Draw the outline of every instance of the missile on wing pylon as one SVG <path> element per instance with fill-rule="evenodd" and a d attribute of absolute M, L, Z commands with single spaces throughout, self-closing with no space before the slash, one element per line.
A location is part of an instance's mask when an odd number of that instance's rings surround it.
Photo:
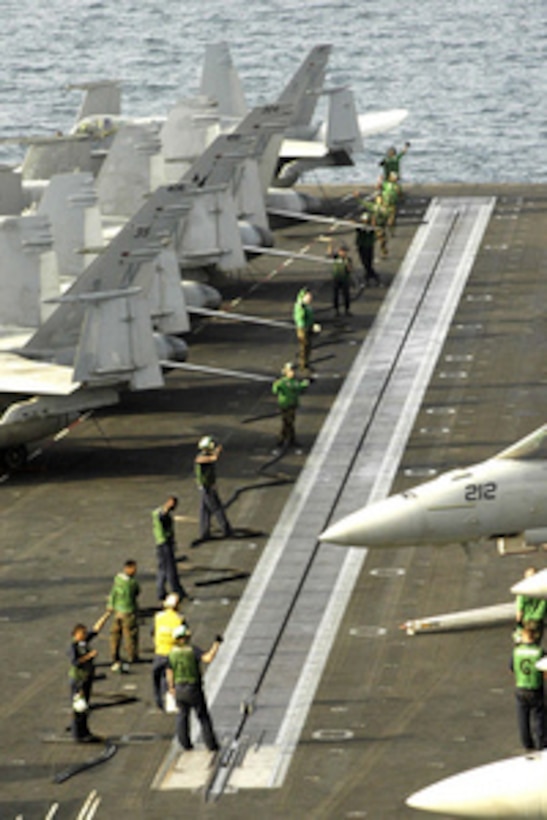
<path fill-rule="evenodd" d="M 547 598 L 547 569 L 544 569 L 519 581 L 511 587 L 511 592 L 516 595 L 523 595 L 540 598 Z"/>
<path fill-rule="evenodd" d="M 319 537 L 320 541 L 347 546 L 377 547 L 432 546 L 496 539 L 501 552 L 507 552 L 514 541 L 524 549 L 527 543 L 538 543 L 538 537 L 547 533 L 547 424 L 489 459 L 467 468 L 454 470 L 404 492 L 365 506 L 328 527 Z"/>
<path fill-rule="evenodd" d="M 471 769 L 440 781 L 411 795 L 406 801 L 407 805 L 414 809 L 460 818 L 505 818 L 509 820 L 520 818 L 535 820 L 547 820 L 547 751 L 538 751 L 525 756 L 510 758 Z"/>
<path fill-rule="evenodd" d="M 514 622 L 515 616 L 515 602 L 506 603 L 438 615 L 419 619 L 408 620 L 399 627 L 405 629 L 408 635 L 444 632 L 487 627 Z"/>

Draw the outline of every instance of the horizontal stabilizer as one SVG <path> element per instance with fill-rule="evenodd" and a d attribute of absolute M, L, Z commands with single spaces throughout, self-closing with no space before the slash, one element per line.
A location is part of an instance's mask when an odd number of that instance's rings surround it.
<path fill-rule="evenodd" d="M 0 392 L 4 393 L 32 395 L 36 394 L 53 395 L 68 395 L 74 392 L 80 385 L 73 380 L 73 367 L 38 362 L 13 353 L 0 353 Z"/>
<path fill-rule="evenodd" d="M 290 138 L 285 138 L 282 142 L 279 154 L 280 159 L 285 160 L 305 158 L 303 159 L 323 159 L 329 155 L 329 149 L 325 142 L 313 140 L 301 140 Z"/>

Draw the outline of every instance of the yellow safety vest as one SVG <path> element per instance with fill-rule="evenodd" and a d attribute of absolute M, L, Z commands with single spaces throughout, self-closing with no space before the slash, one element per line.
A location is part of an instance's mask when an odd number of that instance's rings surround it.
<path fill-rule="evenodd" d="M 166 610 L 155 615 L 154 622 L 154 648 L 155 654 L 165 656 L 169 655 L 173 647 L 175 642 L 172 635 L 174 629 L 180 625 L 183 621 L 183 617 L 177 612 L 173 610 Z"/>

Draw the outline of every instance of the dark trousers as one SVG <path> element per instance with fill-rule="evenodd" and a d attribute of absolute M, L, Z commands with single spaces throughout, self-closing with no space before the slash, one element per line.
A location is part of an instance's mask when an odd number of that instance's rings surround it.
<path fill-rule="evenodd" d="M 218 494 L 214 487 L 206 488 L 201 486 L 200 523 L 200 538 L 205 539 L 210 537 L 210 531 L 211 517 L 214 515 L 225 537 L 233 532 L 224 510 L 222 503 Z"/>
<path fill-rule="evenodd" d="M 333 280 L 333 305 L 337 314 L 339 311 L 339 306 L 340 294 L 342 294 L 346 314 L 349 310 L 350 306 L 350 283 L 348 277 L 335 277 Z"/>
<path fill-rule="evenodd" d="M 518 726 L 522 744 L 525 749 L 544 749 L 544 696 L 543 689 L 529 689 L 517 688 L 515 694 L 516 698 Z"/>
<path fill-rule="evenodd" d="M 164 700 L 167 688 L 166 679 L 166 670 L 168 663 L 168 656 L 154 654 L 152 669 L 153 689 L 155 702 L 160 709 L 164 710 L 165 706 Z"/>
<path fill-rule="evenodd" d="M 90 735 L 90 731 L 88 725 L 88 719 L 89 709 L 84 712 L 77 712 L 73 710 L 72 714 L 71 729 L 71 733 L 74 740 L 80 740 Z M 93 677 L 92 673 L 84 682 L 70 681 L 70 690 L 71 706 L 75 696 L 79 694 L 83 695 L 89 707 Z"/>
<path fill-rule="evenodd" d="M 293 407 L 280 408 L 282 424 L 279 440 L 279 444 L 287 443 L 291 445 L 295 443 L 295 425 L 296 407 Z"/>
<path fill-rule="evenodd" d="M 176 684 L 176 700 L 179 711 L 176 722 L 176 732 L 178 740 L 182 747 L 186 749 L 192 748 L 189 732 L 189 720 L 191 709 L 194 709 L 200 723 L 205 744 L 210 751 L 218 750 L 218 744 L 202 689 L 201 684 Z"/>
<path fill-rule="evenodd" d="M 373 266 L 374 247 L 372 245 L 362 247 L 358 246 L 358 251 L 365 274 L 364 279 L 366 284 L 372 280 L 373 280 L 378 284 L 380 283 L 380 279 Z"/>
<path fill-rule="evenodd" d="M 169 543 L 165 542 L 156 546 L 157 566 L 156 589 L 158 600 L 163 601 L 166 595 L 166 584 L 168 584 L 172 592 L 178 594 L 180 599 L 187 595 L 179 579 L 174 553 L 173 545 Z"/>

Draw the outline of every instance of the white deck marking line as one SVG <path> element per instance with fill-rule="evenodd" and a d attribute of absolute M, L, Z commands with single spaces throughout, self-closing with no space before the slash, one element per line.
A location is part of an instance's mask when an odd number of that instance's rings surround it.
<path fill-rule="evenodd" d="M 393 332 L 402 321 L 397 316 L 400 296 L 408 285 L 409 293 L 404 295 L 403 306 L 414 298 L 412 274 L 422 255 L 427 256 L 426 244 L 437 218 L 446 218 L 446 206 L 442 207 L 443 201 L 433 200 L 428 211 L 428 224 L 419 228 L 401 270 L 397 275 L 371 332 L 366 339 L 319 435 L 311 453 L 226 631 L 224 648 L 207 676 L 206 688 L 212 707 L 238 653 L 284 550 L 293 525 L 309 500 L 332 447 L 343 430 L 344 416 L 351 408 L 365 379 L 370 394 L 370 378 L 366 375 L 367 363 L 394 343 Z M 451 274 L 451 285 L 443 295 L 443 310 L 438 311 L 433 329 L 429 329 L 427 356 L 422 355 L 412 382 L 412 389 L 407 390 L 404 413 L 400 413 L 388 446 L 384 448 L 381 468 L 375 470 L 376 480 L 369 497 L 387 494 L 435 363 L 495 201 L 481 199 L 481 207 L 461 253 L 461 258 Z M 316 636 L 309 649 L 299 681 L 293 691 L 277 736 L 276 745 L 280 746 L 277 762 L 272 768 L 269 784 L 277 787 L 282 783 L 330 650 L 326 637 L 333 641 L 366 552 L 349 550 L 337 577 Z M 477 200 L 452 200 L 452 210 L 477 202 Z M 404 318 L 407 327 L 413 316 Z M 380 369 L 385 366 L 380 355 Z"/>

